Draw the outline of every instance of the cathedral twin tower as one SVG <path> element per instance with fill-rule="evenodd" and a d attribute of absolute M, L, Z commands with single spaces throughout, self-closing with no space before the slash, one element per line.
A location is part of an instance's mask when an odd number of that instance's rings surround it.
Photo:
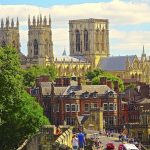
<path fill-rule="evenodd" d="M 13 18 L 10 22 L 10 20 L 7 16 L 5 23 L 3 19 L 1 20 L 0 37 L 0 46 L 5 47 L 3 46 L 10 45 L 16 48 L 16 49 L 19 53 L 21 57 L 21 62 L 24 64 L 29 63 L 33 64 L 37 64 L 46 65 L 44 60 L 47 59 L 47 61 L 51 61 L 53 58 L 53 45 L 52 41 L 51 22 L 51 18 L 47 19 L 45 15 L 44 19 L 41 14 L 40 16 L 37 16 L 37 18 L 33 17 L 32 21 L 31 21 L 29 16 L 28 21 L 28 45 L 28 57 L 24 58 L 26 57 L 20 52 L 20 41 L 19 28 L 19 24 L 18 17 L 15 25 Z"/>
<path fill-rule="evenodd" d="M 109 40 L 108 19 L 95 19 L 91 18 L 89 19 L 69 20 L 69 29 L 70 51 L 70 56 L 62 56 L 61 58 L 55 57 L 54 59 L 53 50 L 52 34 L 51 27 L 51 18 L 46 18 L 48 17 L 40 15 L 36 17 L 34 15 L 31 21 L 30 17 L 28 17 L 28 57 L 24 56 L 20 51 L 19 23 L 18 18 L 15 24 L 13 18 L 10 22 L 10 18 L 6 18 L 5 25 L 3 19 L 1 20 L 0 37 L 0 46 L 10 45 L 16 48 L 19 53 L 21 57 L 21 61 L 22 65 L 28 66 L 36 64 L 43 66 L 51 65 L 49 64 L 54 63 L 56 67 L 60 73 L 64 72 L 66 74 L 71 71 L 74 75 L 81 70 L 80 72 L 85 71 L 94 67 L 98 66 L 101 59 L 108 57 L 109 53 Z"/>

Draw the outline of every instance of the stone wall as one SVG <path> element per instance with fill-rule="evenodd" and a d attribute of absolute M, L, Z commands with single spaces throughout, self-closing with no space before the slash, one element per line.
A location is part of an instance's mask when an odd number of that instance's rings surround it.
<path fill-rule="evenodd" d="M 72 129 L 68 126 L 60 126 L 61 129 L 63 133 L 59 136 L 54 134 L 56 129 L 55 126 L 49 125 L 48 126 L 44 126 L 39 133 L 38 133 L 30 139 L 25 141 L 17 150 L 71 150 L 71 146 L 72 144 L 71 142 L 72 138 Z"/>

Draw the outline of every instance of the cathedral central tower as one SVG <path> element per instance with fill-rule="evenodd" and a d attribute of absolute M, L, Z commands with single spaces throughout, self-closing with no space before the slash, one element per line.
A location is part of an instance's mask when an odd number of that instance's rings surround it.
<path fill-rule="evenodd" d="M 37 64 L 42 66 L 46 66 L 47 62 L 52 62 L 53 60 L 53 46 L 52 39 L 51 22 L 51 18 L 47 19 L 45 15 L 44 19 L 41 14 L 39 17 L 38 15 L 36 19 L 34 15 L 33 17 L 32 24 L 29 16 L 28 21 L 28 29 L 29 27 L 28 34 L 28 60 L 29 64 Z"/>
<path fill-rule="evenodd" d="M 69 30 L 70 48 L 70 55 L 73 56 L 83 56 L 91 63 L 93 67 L 98 67 L 100 60 L 104 58 L 109 56 L 109 39 L 108 20 L 106 19 L 97 19 L 89 18 L 91 19 L 87 19 L 71 20 L 69 22 Z"/>

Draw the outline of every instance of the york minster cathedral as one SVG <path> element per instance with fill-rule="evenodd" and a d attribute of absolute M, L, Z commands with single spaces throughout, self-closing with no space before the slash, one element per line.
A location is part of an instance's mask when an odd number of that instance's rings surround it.
<path fill-rule="evenodd" d="M 58 76 L 83 76 L 85 72 L 98 68 L 110 72 L 115 75 L 124 79 L 135 79 L 139 81 L 144 82 L 150 83 L 150 57 L 147 57 L 143 45 L 143 51 L 141 57 L 137 57 L 136 55 L 126 56 L 110 56 L 109 47 L 109 23 L 107 19 L 95 19 L 91 18 L 89 19 L 69 20 L 69 26 L 70 56 L 67 56 L 65 51 L 62 52 L 62 56 L 56 57 L 53 53 L 52 28 L 51 30 L 51 18 L 46 18 L 48 17 L 40 15 L 36 17 L 34 15 L 33 18 L 28 17 L 28 44 L 27 42 L 28 55 L 26 56 L 21 53 L 20 48 L 19 22 L 18 18 L 17 21 L 11 20 L 7 17 L 5 21 L 3 19 L 1 20 L 0 35 L 0 46 L 10 45 L 15 47 L 20 56 L 21 60 L 22 67 L 26 68 L 36 64 L 44 67 L 53 64 L 58 71 Z"/>

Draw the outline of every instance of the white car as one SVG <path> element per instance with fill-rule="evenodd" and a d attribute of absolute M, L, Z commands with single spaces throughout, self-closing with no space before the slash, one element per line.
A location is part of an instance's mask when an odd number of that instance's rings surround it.
<path fill-rule="evenodd" d="M 120 144 L 118 148 L 118 150 L 140 150 L 133 144 Z"/>

